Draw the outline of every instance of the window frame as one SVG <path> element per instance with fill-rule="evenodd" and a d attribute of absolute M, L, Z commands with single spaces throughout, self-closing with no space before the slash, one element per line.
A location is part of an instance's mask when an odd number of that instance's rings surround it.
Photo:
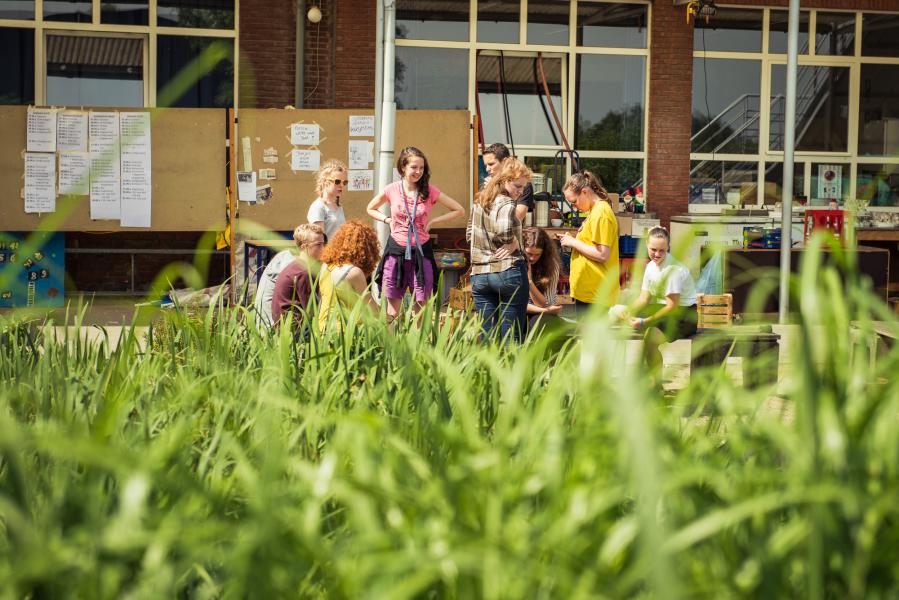
<path fill-rule="evenodd" d="M 92 18 L 90 23 L 80 23 L 56 21 L 44 21 L 43 16 L 43 0 L 35 0 L 34 20 L 0 19 L 0 27 L 31 29 L 35 30 L 34 71 L 35 88 L 34 93 L 35 105 L 40 106 L 46 105 L 46 35 L 83 35 L 103 37 L 142 37 L 144 41 L 144 108 L 155 108 L 157 100 L 157 35 L 170 35 L 194 37 L 208 37 L 233 40 L 233 91 L 234 105 L 238 105 L 239 73 L 239 22 L 240 0 L 234 0 L 234 27 L 230 29 L 212 29 L 157 26 L 157 0 L 148 0 L 148 25 L 130 25 L 101 23 L 101 0 L 92 0 Z"/>
<path fill-rule="evenodd" d="M 519 43 L 481 42 L 477 40 L 478 15 L 477 0 L 469 0 L 469 40 L 465 42 L 454 42 L 408 39 L 396 39 L 395 45 L 405 47 L 461 49 L 468 50 L 468 109 L 471 114 L 476 113 L 475 87 L 478 52 L 503 52 L 508 56 L 533 56 L 540 51 L 545 56 L 554 58 L 564 54 L 562 79 L 563 103 L 562 112 L 559 116 L 566 136 L 571 144 L 575 141 L 577 85 L 576 73 L 578 58 L 582 55 L 644 56 L 643 117 L 642 150 L 636 151 L 602 150 L 576 150 L 581 158 L 614 159 L 638 159 L 642 161 L 642 185 L 646 194 L 648 142 L 649 134 L 650 52 L 652 41 L 652 5 L 650 0 L 572 0 L 569 4 L 568 45 L 540 45 L 527 43 L 528 0 L 520 0 Z M 578 7 L 582 4 L 636 4 L 646 6 L 647 14 L 646 44 L 644 48 L 619 48 L 584 46 L 577 45 L 577 29 Z M 535 158 L 552 157 L 563 145 L 527 145 L 515 144 L 516 154 Z M 566 159 L 565 166 L 565 175 L 571 174 L 571 161 Z"/>
<path fill-rule="evenodd" d="M 811 163 L 837 163 L 849 165 L 849 172 L 842 175 L 848 178 L 849 199 L 855 198 L 857 183 L 857 168 L 859 164 L 875 164 L 882 165 L 899 164 L 899 159 L 888 156 L 858 156 L 861 69 L 863 64 L 878 64 L 899 65 L 899 57 L 885 57 L 863 56 L 861 52 L 862 23 L 864 14 L 899 14 L 893 11 L 863 10 L 849 10 L 802 8 L 809 13 L 808 52 L 798 56 L 798 66 L 825 66 L 849 68 L 847 148 L 845 152 L 795 151 L 796 167 L 804 170 L 804 195 L 811 201 Z M 770 149 L 771 101 L 771 82 L 772 64 L 787 65 L 787 54 L 769 52 L 771 11 L 782 11 L 784 7 L 753 7 L 741 5 L 721 5 L 720 8 L 754 9 L 763 11 L 762 49 L 760 53 L 693 50 L 693 58 L 719 58 L 757 60 L 761 65 L 759 116 L 759 153 L 752 154 L 690 153 L 690 160 L 710 160 L 758 162 L 758 173 L 756 205 L 764 205 L 764 177 L 765 163 L 783 163 L 784 151 Z M 820 55 L 815 52 L 817 12 L 830 13 L 849 13 L 855 15 L 855 34 L 853 52 L 847 56 Z M 722 212 L 727 205 L 706 205 L 690 204 L 692 212 Z"/>

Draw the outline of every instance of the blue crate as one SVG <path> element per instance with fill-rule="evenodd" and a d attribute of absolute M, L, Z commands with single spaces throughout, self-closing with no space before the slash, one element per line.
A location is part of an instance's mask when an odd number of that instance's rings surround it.
<path fill-rule="evenodd" d="M 628 235 L 619 236 L 619 255 L 636 255 L 640 238 L 635 237 Z"/>

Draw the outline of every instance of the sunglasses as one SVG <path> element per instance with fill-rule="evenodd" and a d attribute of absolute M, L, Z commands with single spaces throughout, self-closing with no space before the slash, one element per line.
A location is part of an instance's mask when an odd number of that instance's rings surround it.
<path fill-rule="evenodd" d="M 330 181 L 336 185 L 344 185 L 344 184 L 348 185 L 349 181 L 349 180 L 334 179 L 332 180 L 328 180 Z"/>

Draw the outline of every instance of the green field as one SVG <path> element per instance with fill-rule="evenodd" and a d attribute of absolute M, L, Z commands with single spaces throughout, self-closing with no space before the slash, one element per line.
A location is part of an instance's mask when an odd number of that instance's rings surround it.
<path fill-rule="evenodd" d="M 882 352 L 873 368 L 851 350 L 850 321 L 899 329 L 884 303 L 858 282 L 843 288 L 835 272 L 808 267 L 794 284 L 798 336 L 781 390 L 742 387 L 722 367 L 692 374 L 686 388 L 661 396 L 639 371 L 621 372 L 616 342 L 601 320 L 588 322 L 576 338 L 543 337 L 521 348 L 479 343 L 474 321 L 450 333 L 429 313 L 420 327 L 408 322 L 392 330 L 373 318 L 300 344 L 286 334 L 261 338 L 243 309 L 212 310 L 193 317 L 180 310 L 154 325 L 149 339 L 125 334 L 116 347 L 54 337 L 48 327 L 25 326 L 9 315 L 0 325 L 0 593 L 2 598 L 645 598 L 896 598 L 899 592 L 899 351 Z"/>

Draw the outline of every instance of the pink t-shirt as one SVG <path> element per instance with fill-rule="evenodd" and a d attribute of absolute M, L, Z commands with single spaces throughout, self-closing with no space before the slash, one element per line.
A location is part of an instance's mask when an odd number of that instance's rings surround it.
<path fill-rule="evenodd" d="M 402 181 L 389 184 L 383 191 L 388 201 L 391 211 L 391 237 L 401 245 L 406 246 L 408 242 L 409 218 L 413 211 L 414 203 L 420 199 L 417 194 L 405 194 L 406 205 L 409 215 L 403 208 L 403 194 Z M 429 240 L 429 234 L 425 231 L 425 227 L 429 220 L 430 214 L 442 191 L 433 185 L 428 185 L 429 192 L 427 200 L 419 201 L 415 213 L 415 223 L 420 243 L 423 244 Z"/>

